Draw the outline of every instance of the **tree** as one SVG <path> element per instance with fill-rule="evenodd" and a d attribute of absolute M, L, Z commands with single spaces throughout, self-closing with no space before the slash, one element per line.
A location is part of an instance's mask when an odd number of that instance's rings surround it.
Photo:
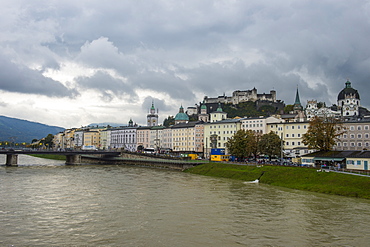
<path fill-rule="evenodd" d="M 338 137 L 345 132 L 342 127 L 342 125 L 339 120 L 331 117 L 323 118 L 317 116 L 311 120 L 307 132 L 303 135 L 302 142 L 310 148 L 313 149 L 317 149 L 321 151 L 328 151 L 332 149 L 338 139 Z"/>
<path fill-rule="evenodd" d="M 269 105 L 265 105 L 261 106 L 258 110 L 262 114 L 265 116 L 270 116 L 271 114 L 275 114 L 277 112 L 277 108 L 273 107 L 275 106 Z"/>
<path fill-rule="evenodd" d="M 261 153 L 269 156 L 269 160 L 271 161 L 272 156 L 279 156 L 279 155 L 281 152 L 281 140 L 279 136 L 275 133 L 271 131 L 270 133 L 262 135 L 260 139 L 258 144 L 259 148 L 259 150 Z"/>
<path fill-rule="evenodd" d="M 242 159 L 252 156 L 252 155 L 256 156 L 258 152 L 257 137 L 257 135 L 251 130 L 238 130 L 226 143 L 226 147 L 231 155 L 235 156 Z"/>
<path fill-rule="evenodd" d="M 163 126 L 168 127 L 175 124 L 175 118 L 172 116 L 168 116 L 168 118 L 165 118 L 163 122 Z"/>
<path fill-rule="evenodd" d="M 284 108 L 284 113 L 288 113 L 287 114 L 293 111 L 293 105 L 286 105 Z"/>
<path fill-rule="evenodd" d="M 53 146 L 53 142 L 54 136 L 52 134 L 48 134 L 47 137 L 44 138 L 44 142 L 43 142 L 45 146 L 49 147 L 47 148 L 52 148 Z"/>

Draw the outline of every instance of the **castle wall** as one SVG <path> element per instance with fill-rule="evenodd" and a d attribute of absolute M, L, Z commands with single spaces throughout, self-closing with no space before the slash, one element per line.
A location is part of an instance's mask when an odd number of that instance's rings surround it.
<path fill-rule="evenodd" d="M 254 102 L 259 101 L 263 101 L 276 102 L 276 91 L 272 90 L 271 89 L 270 94 L 257 94 L 257 89 L 253 88 L 255 89 L 250 90 L 240 91 L 234 91 L 231 97 L 221 96 L 220 96 L 216 98 L 208 98 L 206 95 L 204 98 L 204 103 L 219 103 L 226 104 L 231 103 L 235 105 L 236 105 L 243 102 L 252 101 Z"/>

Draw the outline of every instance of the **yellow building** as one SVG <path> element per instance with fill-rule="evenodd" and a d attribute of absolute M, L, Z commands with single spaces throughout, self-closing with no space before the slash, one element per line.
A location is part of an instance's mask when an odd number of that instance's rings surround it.
<path fill-rule="evenodd" d="M 226 148 L 226 143 L 237 131 L 241 129 L 241 119 L 226 119 L 218 121 L 214 122 L 206 123 L 204 125 L 204 143 L 205 157 L 208 158 L 211 150 L 211 148 Z M 211 135 L 215 135 L 217 141 L 216 146 L 212 146 L 211 141 Z M 227 150 L 225 150 L 227 155 Z"/>
<path fill-rule="evenodd" d="M 65 148 L 69 149 L 74 148 L 74 136 L 76 129 L 71 129 L 64 131 L 65 135 L 64 133 L 63 145 L 63 148 Z"/>
<path fill-rule="evenodd" d="M 309 126 L 309 122 L 286 122 L 284 123 L 271 123 L 267 124 L 267 132 L 273 131 L 275 133 L 281 138 L 283 139 L 283 149 L 286 156 L 291 157 L 300 156 L 306 154 L 314 150 L 309 150 L 306 145 L 303 144 L 302 139 L 303 135 L 307 132 Z"/>
<path fill-rule="evenodd" d="M 95 146 L 96 148 L 100 148 L 100 131 L 85 131 L 84 134 L 83 142 L 83 146 Z"/>
<path fill-rule="evenodd" d="M 172 141 L 173 151 L 195 152 L 196 151 L 195 140 L 195 126 L 197 122 L 190 122 L 188 123 L 183 123 L 175 124 L 174 126 L 170 127 L 172 131 Z"/>
<path fill-rule="evenodd" d="M 145 127 L 138 127 L 136 131 L 137 146 L 139 149 L 140 145 L 142 148 L 148 148 L 150 147 L 151 139 L 150 141 L 151 135 L 151 127 L 149 126 Z"/>

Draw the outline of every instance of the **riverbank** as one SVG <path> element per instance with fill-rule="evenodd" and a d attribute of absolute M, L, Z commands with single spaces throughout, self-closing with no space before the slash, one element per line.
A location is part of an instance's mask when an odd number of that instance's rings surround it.
<path fill-rule="evenodd" d="M 319 172 L 315 169 L 309 168 L 294 167 L 274 166 L 259 166 L 237 165 L 218 163 L 210 163 L 208 164 L 203 164 L 187 170 L 185 172 L 202 175 L 235 179 L 245 181 L 255 181 L 263 172 L 263 174 L 259 182 L 266 184 L 294 189 L 344 196 L 370 199 L 370 177 L 365 177 L 352 175 L 333 172 Z"/>

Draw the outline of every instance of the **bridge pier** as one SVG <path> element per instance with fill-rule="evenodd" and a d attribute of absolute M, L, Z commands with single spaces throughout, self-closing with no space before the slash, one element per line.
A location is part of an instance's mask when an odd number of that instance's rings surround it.
<path fill-rule="evenodd" d="M 6 164 L 4 165 L 9 166 L 18 166 L 18 154 L 7 154 L 6 157 Z"/>
<path fill-rule="evenodd" d="M 80 165 L 81 163 L 81 155 L 77 154 L 72 154 L 74 155 L 66 155 L 66 165 Z"/>

